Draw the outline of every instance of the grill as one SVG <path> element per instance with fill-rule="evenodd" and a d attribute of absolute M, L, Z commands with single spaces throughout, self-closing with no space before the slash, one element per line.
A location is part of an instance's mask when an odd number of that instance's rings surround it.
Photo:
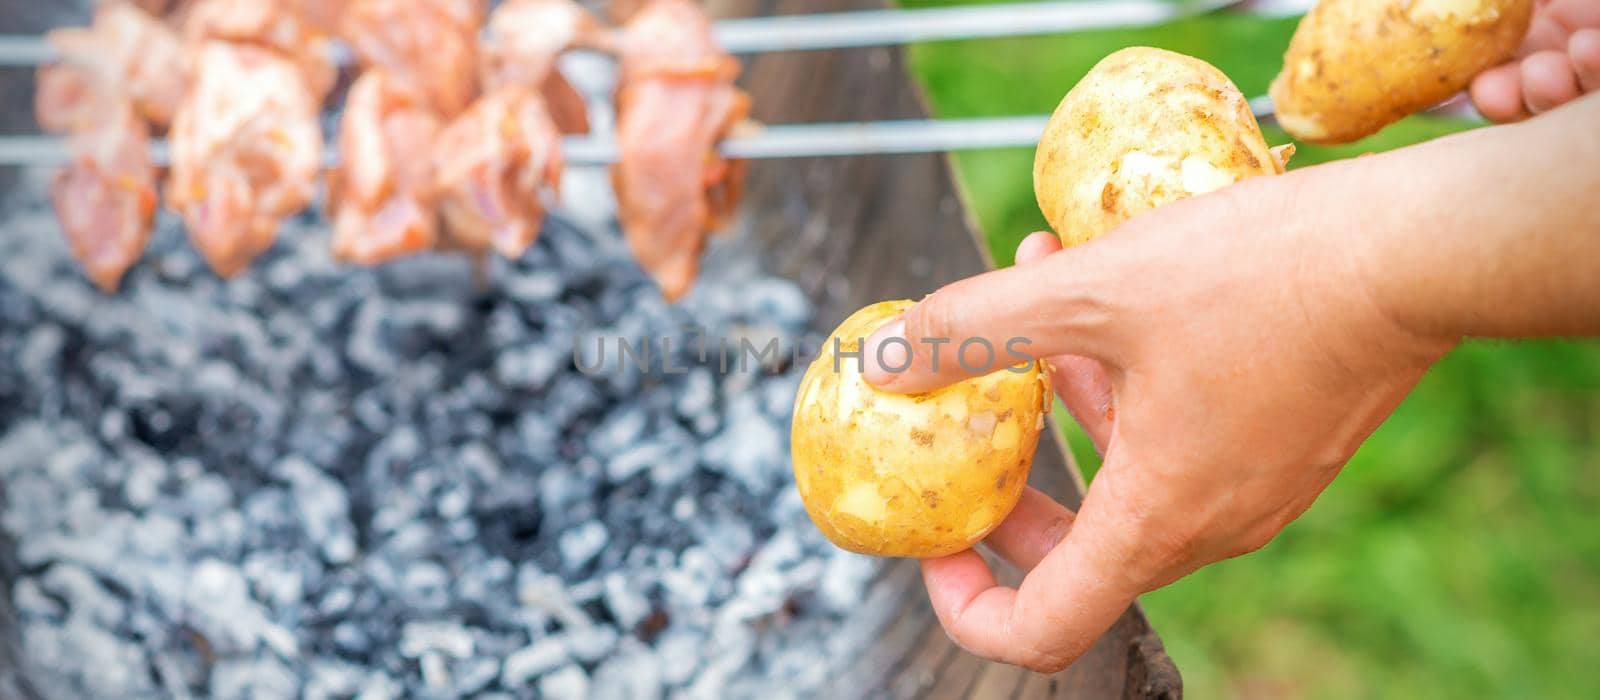
<path fill-rule="evenodd" d="M 152 249 L 116 298 L 100 297 L 75 271 L 44 200 L 42 170 L 0 170 L 0 222 L 0 496 L 0 697 L 580 697 L 731 696 L 1178 697 L 1180 678 L 1139 609 L 1132 609 L 1074 667 L 1050 677 L 985 663 L 951 646 L 928 610 L 914 563 L 873 561 L 833 550 L 806 521 L 787 479 L 787 410 L 800 369 L 780 359 L 751 372 L 574 371 L 571 341 L 604 337 L 682 338 L 685 325 L 712 337 L 760 339 L 822 331 L 870 300 L 916 297 L 990 264 L 939 155 L 765 160 L 753 165 L 742 216 L 709 254 L 707 275 L 679 306 L 666 305 L 627 257 L 600 182 L 580 173 L 535 249 L 518 262 L 497 264 L 481 288 L 465 260 L 433 255 L 369 270 L 334 266 L 326 257 L 327 223 L 312 212 L 287 225 L 276 248 L 235 282 L 213 279 L 164 213 Z M 821 122 L 925 118 L 926 111 L 892 48 L 748 56 L 743 80 L 762 122 Z M 1072 505 L 1082 490 L 1060 441 L 1049 440 L 1035 459 L 1032 484 Z M 81 9 L 0 0 L 3 32 L 35 31 L 83 17 Z M 711 2 L 719 16 L 747 16 L 866 8 L 873 2 Z M 4 134 L 33 133 L 25 100 L 11 100 L 0 120 Z M 31 94 L 27 70 L 0 72 L 8 94 Z"/>

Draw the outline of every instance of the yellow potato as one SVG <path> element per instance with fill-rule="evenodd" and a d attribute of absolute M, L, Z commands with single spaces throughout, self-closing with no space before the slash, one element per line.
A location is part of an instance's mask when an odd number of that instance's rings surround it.
<path fill-rule="evenodd" d="M 869 555 L 924 558 L 943 556 L 967 549 L 991 532 L 1013 509 L 1024 487 L 1051 397 L 1035 362 L 1019 373 L 1002 368 L 1012 360 L 1003 347 L 996 347 L 995 372 L 925 394 L 903 395 L 882 392 L 864 382 L 857 357 L 842 355 L 835 373 L 834 339 L 838 339 L 841 353 L 859 352 L 862 339 L 912 306 L 910 301 L 888 301 L 869 306 L 853 314 L 834 332 L 802 380 L 795 405 L 792 433 L 792 459 L 797 487 L 812 520 L 830 540 L 842 548 Z M 987 359 L 981 345 L 969 345 L 967 361 L 975 367 Z M 957 342 L 941 347 L 940 362 L 954 362 Z"/>
<path fill-rule="evenodd" d="M 1296 138 L 1317 143 L 1338 144 L 1361 139 L 1406 116 L 1439 103 L 1465 88 L 1477 73 L 1511 58 L 1528 29 L 1535 0 L 1321 0 L 1298 26 L 1285 58 L 1284 67 L 1270 90 L 1279 123 Z"/>
<path fill-rule="evenodd" d="M 1281 173 L 1293 146 L 1269 149 L 1244 95 L 1223 73 L 1204 61 L 1160 49 L 1133 46 L 1105 57 L 1064 97 L 1048 123 L 1036 153 L 1034 183 L 1038 205 L 1065 245 L 1071 246 L 1098 237 L 1136 215 L 1175 200 L 1216 190 L 1250 177 Z"/>

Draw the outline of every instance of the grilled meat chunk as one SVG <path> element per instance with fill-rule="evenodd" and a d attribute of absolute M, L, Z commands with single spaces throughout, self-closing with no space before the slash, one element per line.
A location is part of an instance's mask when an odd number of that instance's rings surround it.
<path fill-rule="evenodd" d="M 575 134 L 589 132 L 589 122 L 584 98 L 557 69 L 557 61 L 563 53 L 574 47 L 593 46 L 602 40 L 601 28 L 594 16 L 571 0 L 508 0 L 491 14 L 481 56 L 481 76 L 487 90 L 509 85 L 519 85 L 541 91 L 553 119 L 562 133 Z"/>
<path fill-rule="evenodd" d="M 435 145 L 434 158 L 447 246 L 480 252 L 492 249 L 509 258 L 519 258 L 538 236 L 545 212 L 541 196 L 546 191 L 557 196 L 563 164 L 559 133 L 538 93 L 522 86 L 506 86 L 484 96 L 446 128 Z"/>
<path fill-rule="evenodd" d="M 308 84 L 300 66 L 277 52 L 255 45 L 210 41 L 194 49 L 196 72 L 194 85 L 175 117 L 170 139 L 172 174 L 167 193 L 170 205 L 184 216 L 191 240 L 218 274 L 227 277 L 237 274 L 273 242 L 280 219 L 305 208 L 312 198 L 321 163 L 322 145 L 318 124 L 319 98 Z"/>
<path fill-rule="evenodd" d="M 427 156 L 443 125 L 425 95 L 413 86 L 377 68 L 362 75 L 351 88 L 341 122 L 339 143 L 341 168 L 330 176 L 334 225 L 333 252 L 338 259 L 369 265 L 435 248 L 439 237 L 435 202 L 432 159 Z"/>
<path fill-rule="evenodd" d="M 276 52 L 280 58 L 292 61 L 299 69 L 316 102 L 320 103 L 332 89 L 337 79 L 338 70 L 334 64 L 330 36 L 299 11 L 298 4 L 276 0 L 199 0 L 187 11 L 183 27 L 185 41 L 194 47 L 213 41 L 223 41 L 238 45 L 250 45 Z M 200 57 L 191 57 L 191 64 L 197 70 L 204 70 Z"/>
<path fill-rule="evenodd" d="M 124 99 L 131 102 L 138 116 L 160 127 L 168 125 L 184 92 L 187 72 L 181 41 L 175 31 L 152 15 L 130 3 L 114 0 L 98 5 L 91 26 L 59 29 L 49 33 L 46 40 L 60 56 L 58 62 L 40 68 L 35 108 L 38 123 L 48 130 L 62 132 L 94 127 Z"/>
<path fill-rule="evenodd" d="M 693 284 L 708 233 L 721 225 L 736 208 L 742 194 L 745 164 L 720 157 L 715 145 L 749 113 L 749 96 L 732 85 L 740 70 L 738 62 L 714 43 L 709 19 L 698 4 L 687 0 L 649 0 L 633 13 L 618 40 L 622 73 L 617 98 L 620 160 L 612 172 L 623 228 L 635 255 L 670 300 L 683 296 Z"/>
<path fill-rule="evenodd" d="M 479 0 L 354 0 L 343 15 L 340 34 L 351 44 L 365 69 L 382 68 L 398 79 L 410 82 L 427 95 L 437 111 L 450 118 L 465 109 L 478 94 L 477 65 L 477 33 L 483 22 L 485 5 Z"/>
<path fill-rule="evenodd" d="M 138 261 L 146 247 L 157 202 L 156 171 L 151 162 L 148 125 L 137 115 L 131 103 L 124 101 L 101 113 L 97 127 L 74 132 L 71 139 L 74 161 L 54 177 L 49 194 L 71 250 L 92 282 L 107 293 L 115 292 L 127 270 Z"/>

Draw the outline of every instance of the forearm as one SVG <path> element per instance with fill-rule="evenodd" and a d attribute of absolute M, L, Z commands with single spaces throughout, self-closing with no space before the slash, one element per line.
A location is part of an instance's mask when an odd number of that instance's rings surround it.
<path fill-rule="evenodd" d="M 1600 335 L 1600 95 L 1594 95 L 1525 123 L 1478 130 L 1386 154 L 1307 170 L 1297 184 L 1296 210 L 1305 217 L 1326 211 L 1322 220 L 1307 222 L 1336 245 L 1349 245 L 1359 274 L 1384 312 L 1411 331 L 1437 338 Z"/>

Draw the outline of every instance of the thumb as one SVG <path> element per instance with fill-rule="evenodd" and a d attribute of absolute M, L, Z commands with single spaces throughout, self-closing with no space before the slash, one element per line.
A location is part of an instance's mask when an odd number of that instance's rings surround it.
<path fill-rule="evenodd" d="M 979 656 L 1044 672 L 1057 672 L 1081 656 L 1111 626 L 1147 587 L 1147 579 L 1139 573 L 1148 569 L 1151 563 L 1114 499 L 1108 508 L 1106 490 L 1097 479 L 1076 519 L 1058 544 L 1030 571 L 1017 589 L 1000 586 L 981 558 L 971 551 L 923 562 L 924 578 L 934 611 L 951 638 L 963 648 Z M 1109 455 L 1107 466 L 1117 474 L 1119 455 Z"/>
<path fill-rule="evenodd" d="M 934 292 L 898 318 L 883 325 L 863 344 L 864 377 L 879 388 L 901 393 L 925 392 L 1031 360 L 1065 353 L 1107 359 L 1111 351 L 1104 339 L 1111 315 L 1102 291 L 1110 288 L 1107 271 L 1091 262 L 1094 245 L 1050 253 L 1041 259 L 959 281 Z"/>

